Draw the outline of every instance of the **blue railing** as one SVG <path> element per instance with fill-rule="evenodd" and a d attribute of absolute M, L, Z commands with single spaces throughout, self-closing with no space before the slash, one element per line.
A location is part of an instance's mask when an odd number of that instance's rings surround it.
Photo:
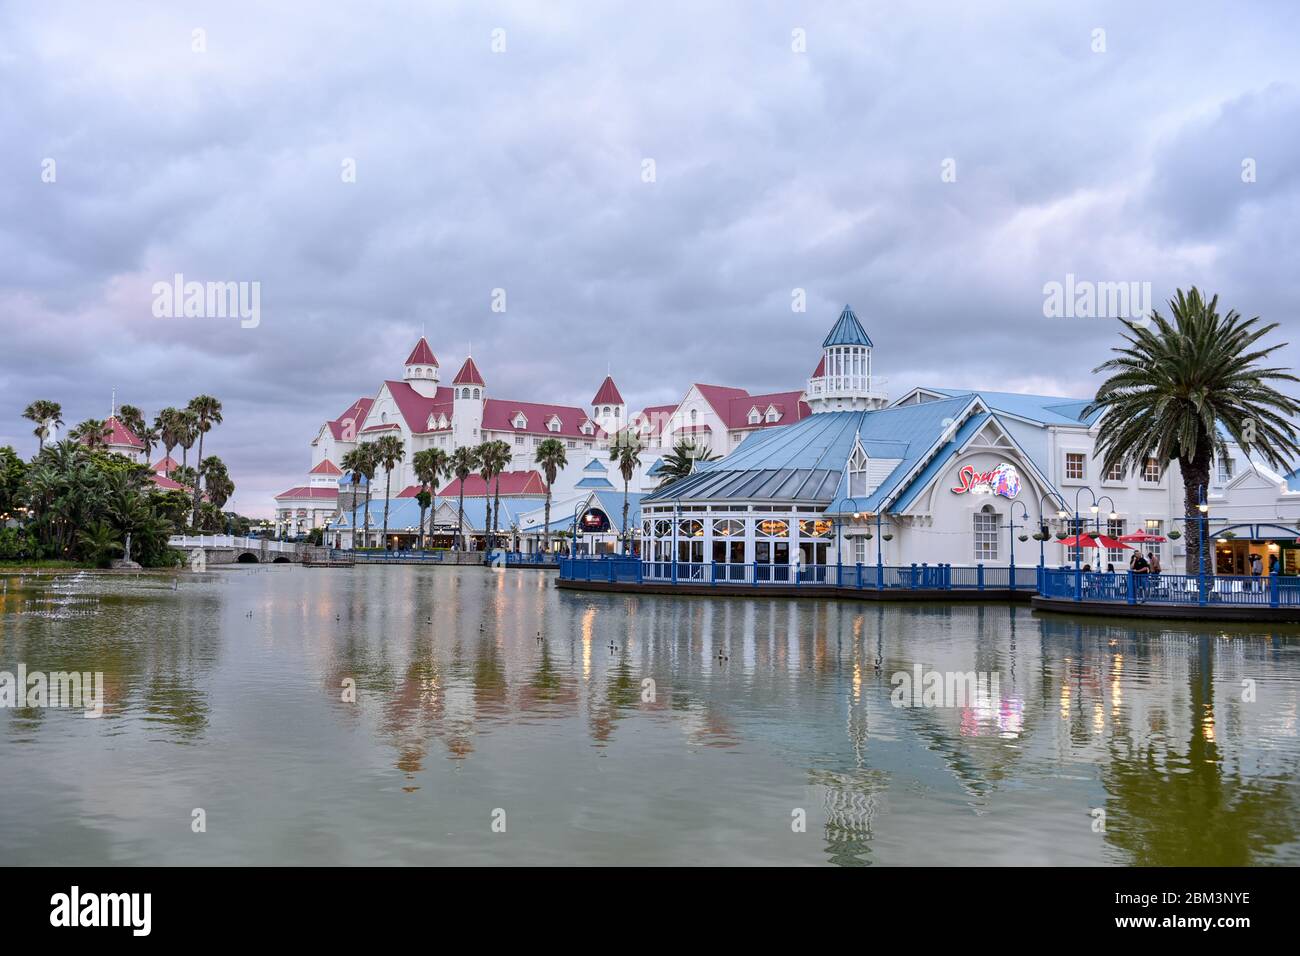
<path fill-rule="evenodd" d="M 484 564 L 495 565 L 502 563 L 507 567 L 531 567 L 552 568 L 557 567 L 557 560 L 556 555 L 543 552 L 535 552 L 531 553 L 515 552 L 489 551 L 484 553 Z"/>
<path fill-rule="evenodd" d="M 1045 570 L 1042 593 L 1045 597 L 1086 602 L 1196 606 L 1300 607 L 1300 576 L 1283 576 L 1192 575 L 1171 573 L 1147 574 L 1130 572 L 1083 572 L 1070 569 Z"/>
<path fill-rule="evenodd" d="M 949 590 L 1006 591 L 1012 588 L 1012 570 L 1004 566 L 955 567 L 945 564 L 922 564 L 902 566 L 854 565 L 804 565 L 653 560 L 641 561 L 637 557 L 600 556 L 596 557 L 559 558 L 560 580 L 587 582 L 675 584 L 697 586 L 823 586 L 859 590 Z M 1037 590 L 1038 567 L 1017 567 L 1014 572 L 1015 590 L 1033 594 Z"/>
<path fill-rule="evenodd" d="M 369 563 L 395 563 L 426 562 L 433 563 L 442 562 L 448 552 L 442 550 L 436 551 L 405 550 L 373 551 L 356 550 L 350 551 L 330 551 L 331 557 L 336 555 L 353 559 L 358 562 Z"/>

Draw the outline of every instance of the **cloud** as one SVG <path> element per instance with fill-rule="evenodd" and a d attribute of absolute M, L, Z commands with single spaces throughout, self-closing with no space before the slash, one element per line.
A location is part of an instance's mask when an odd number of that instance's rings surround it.
<path fill-rule="evenodd" d="M 300 482 L 319 423 L 393 376 L 422 327 L 449 371 L 470 345 L 495 395 L 585 404 L 609 366 L 632 404 L 674 401 L 694 379 L 761 389 L 798 388 L 816 363 L 820 340 L 846 300 L 866 322 L 895 394 L 919 382 L 1087 394 L 1116 334 L 1113 321 L 1044 319 L 1042 285 L 1071 273 L 1099 281 L 1150 281 L 1158 300 L 1193 282 L 1222 293 L 1226 304 L 1295 326 L 1294 268 L 1300 104 L 1295 10 L 1282 2 L 1229 11 L 1215 4 L 1102 4 L 1087 13 L 1022 4 L 937 3 L 914 7 L 764 3 L 644 5 L 201 3 L 120 13 L 85 2 L 0 9 L 0 85 L 19 94 L 0 98 L 0 312 L 0 443 L 32 444 L 19 411 L 37 396 L 62 401 L 69 422 L 106 414 L 111 392 L 151 413 L 205 391 L 223 399 L 227 419 L 208 439 L 232 470 L 241 512 L 269 514 L 272 493 Z M 150 287 L 178 272 L 190 279 L 262 283 L 262 324 L 246 331 L 231 321 L 153 318 Z M 1258 182 L 1240 182 L 1242 157 L 1258 159 Z M 790 312 L 793 288 L 807 289 L 808 312 Z M 494 288 L 507 290 L 507 312 L 489 311 Z M 57 182 L 41 182 L 45 158 L 57 162 Z M 806 31 L 807 52 L 791 50 L 793 29 Z M 504 30 L 506 52 L 492 52 L 494 29 Z M 1096 28 L 1105 29 L 1106 52 L 1092 51 Z M 655 182 L 642 181 L 644 159 L 655 160 Z M 944 160 L 955 161 L 956 182 L 942 181 Z"/>

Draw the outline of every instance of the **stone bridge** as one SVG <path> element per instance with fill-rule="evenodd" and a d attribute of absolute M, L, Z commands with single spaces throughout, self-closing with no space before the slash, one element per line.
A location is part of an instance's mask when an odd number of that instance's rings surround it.
<path fill-rule="evenodd" d="M 169 540 L 169 545 L 184 552 L 191 568 L 195 568 L 198 561 L 197 553 L 201 552 L 203 566 L 217 565 L 266 563 L 302 563 L 310 547 L 300 543 L 276 541 L 263 538 L 222 535 L 202 535 L 192 536 L 174 535 Z"/>

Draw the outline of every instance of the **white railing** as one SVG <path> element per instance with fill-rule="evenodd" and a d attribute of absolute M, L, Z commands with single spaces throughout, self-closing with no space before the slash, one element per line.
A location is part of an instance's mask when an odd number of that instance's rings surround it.
<path fill-rule="evenodd" d="M 296 554 L 299 546 L 295 543 L 278 541 L 262 538 L 225 535 L 197 535 L 193 536 L 175 535 L 169 538 L 169 546 L 179 548 L 228 548 Z"/>

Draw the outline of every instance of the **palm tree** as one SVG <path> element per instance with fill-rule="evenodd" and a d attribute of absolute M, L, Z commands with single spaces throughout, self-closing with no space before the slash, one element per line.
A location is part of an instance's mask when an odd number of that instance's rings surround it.
<path fill-rule="evenodd" d="M 110 551 L 123 547 L 122 542 L 116 530 L 106 520 L 99 520 L 78 533 L 78 546 L 96 566 L 106 563 Z"/>
<path fill-rule="evenodd" d="M 201 394 L 190 401 L 187 410 L 193 414 L 198 437 L 198 458 L 200 462 L 200 473 L 203 456 L 204 435 L 215 425 L 222 423 L 222 406 L 220 400 L 205 394 Z M 194 491 L 193 506 L 195 525 L 198 521 L 198 515 L 200 490 L 197 486 Z"/>
<path fill-rule="evenodd" d="M 32 431 L 38 439 L 38 455 L 44 448 L 44 442 L 53 427 L 59 427 L 63 426 L 61 404 L 47 400 L 37 400 L 28 405 L 22 416 L 35 423 L 37 427 Z"/>
<path fill-rule="evenodd" d="M 622 516 L 622 533 L 624 537 L 624 554 L 628 553 L 630 546 L 630 536 L 628 528 L 628 512 L 629 508 L 628 493 L 630 481 L 640 464 L 639 454 L 641 447 L 638 437 L 628 428 L 617 434 L 611 444 L 610 460 L 616 462 L 624 481 Z"/>
<path fill-rule="evenodd" d="M 154 426 L 159 444 L 164 448 L 167 457 L 171 457 L 172 450 L 180 443 L 180 439 L 183 428 L 182 413 L 173 407 L 168 407 L 161 410 L 155 418 Z"/>
<path fill-rule="evenodd" d="M 140 409 L 134 405 L 124 404 L 117 410 L 116 417 L 125 427 L 138 437 L 145 428 L 145 419 Z"/>
<path fill-rule="evenodd" d="M 187 465 L 187 453 L 198 438 L 197 424 L 196 417 L 189 408 L 177 411 L 176 428 L 177 442 L 183 450 L 182 465 Z"/>
<path fill-rule="evenodd" d="M 107 439 L 112 433 L 112 428 L 106 421 L 97 419 L 87 419 L 79 424 L 69 433 L 69 437 L 82 443 L 87 449 L 92 451 L 102 449 L 107 446 Z"/>
<path fill-rule="evenodd" d="M 374 477 L 379 465 L 379 460 L 376 446 L 374 442 L 363 442 L 356 447 L 361 454 L 364 468 L 362 474 L 366 481 L 366 495 L 363 516 L 363 546 L 367 545 L 369 540 L 370 512 L 369 505 L 371 501 Z"/>
<path fill-rule="evenodd" d="M 552 495 L 552 488 L 559 470 L 567 466 L 567 457 L 564 444 L 557 439 L 547 438 L 541 442 L 536 451 L 535 462 L 542 467 L 546 480 L 546 486 L 544 538 L 544 551 L 549 553 L 549 531 Z"/>
<path fill-rule="evenodd" d="M 661 489 L 692 474 L 698 463 L 717 460 L 718 456 L 713 455 L 707 448 L 700 448 L 692 440 L 683 439 L 675 443 L 671 454 L 664 457 L 659 473 L 659 480 L 657 488 Z"/>
<path fill-rule="evenodd" d="M 492 515 L 489 547 L 494 549 L 496 545 L 497 532 L 499 517 L 499 476 L 510 463 L 512 451 L 508 444 L 498 439 L 482 443 L 478 448 L 477 455 L 479 463 L 480 475 L 485 480 L 485 494 L 487 484 L 493 481 L 495 505 Z"/>
<path fill-rule="evenodd" d="M 229 476 L 228 471 L 223 461 L 218 456 L 210 456 L 200 462 L 199 471 L 208 501 L 218 510 L 222 508 L 233 494 L 235 487 Z"/>
<path fill-rule="evenodd" d="M 340 463 L 344 471 L 348 474 L 352 484 L 352 529 L 354 548 L 358 546 L 356 542 L 357 538 L 355 523 L 356 513 L 356 497 L 357 491 L 363 479 L 366 479 L 368 465 L 367 460 L 368 453 L 359 446 L 344 453 Z"/>
<path fill-rule="evenodd" d="M 424 543 L 424 520 L 425 510 L 429 503 L 428 490 L 429 486 L 436 486 L 448 469 L 448 457 L 445 451 L 436 448 L 423 450 L 414 454 L 412 461 L 415 476 L 420 486 L 420 513 L 419 547 L 423 551 Z"/>
<path fill-rule="evenodd" d="M 457 479 L 459 491 L 458 523 L 455 539 L 453 543 L 455 549 L 460 551 L 463 540 L 464 486 L 468 477 L 476 471 L 479 466 L 476 448 L 469 446 L 462 446 L 454 450 L 449 460 L 450 473 Z"/>
<path fill-rule="evenodd" d="M 1225 454 L 1224 431 L 1247 452 L 1256 452 L 1275 468 L 1286 469 L 1288 460 L 1300 455 L 1300 443 L 1291 419 L 1300 414 L 1300 403 L 1266 384 L 1270 381 L 1300 381 L 1284 369 L 1256 365 L 1286 343 L 1257 349 L 1256 343 L 1279 324 L 1257 325 L 1259 317 L 1244 319 L 1235 309 L 1220 317 L 1217 294 L 1207 302 L 1195 286 L 1186 294 L 1180 289 L 1169 303 L 1172 322 L 1154 311 L 1147 327 L 1125 320 L 1124 347 L 1112 349 L 1119 355 L 1093 370 L 1112 372 L 1083 413 L 1085 417 L 1099 410 L 1097 449 L 1104 455 L 1103 472 L 1117 465 L 1132 473 L 1152 457 L 1163 471 L 1171 460 L 1179 461 L 1185 501 L 1186 574 L 1198 572 L 1202 548 L 1195 522 L 1214 456 Z"/>
<path fill-rule="evenodd" d="M 374 443 L 377 462 L 386 471 L 386 491 L 384 505 L 383 532 L 383 541 L 387 547 L 389 508 L 389 500 L 391 496 L 391 470 L 403 461 L 405 454 L 404 443 L 397 435 L 383 435 Z"/>

